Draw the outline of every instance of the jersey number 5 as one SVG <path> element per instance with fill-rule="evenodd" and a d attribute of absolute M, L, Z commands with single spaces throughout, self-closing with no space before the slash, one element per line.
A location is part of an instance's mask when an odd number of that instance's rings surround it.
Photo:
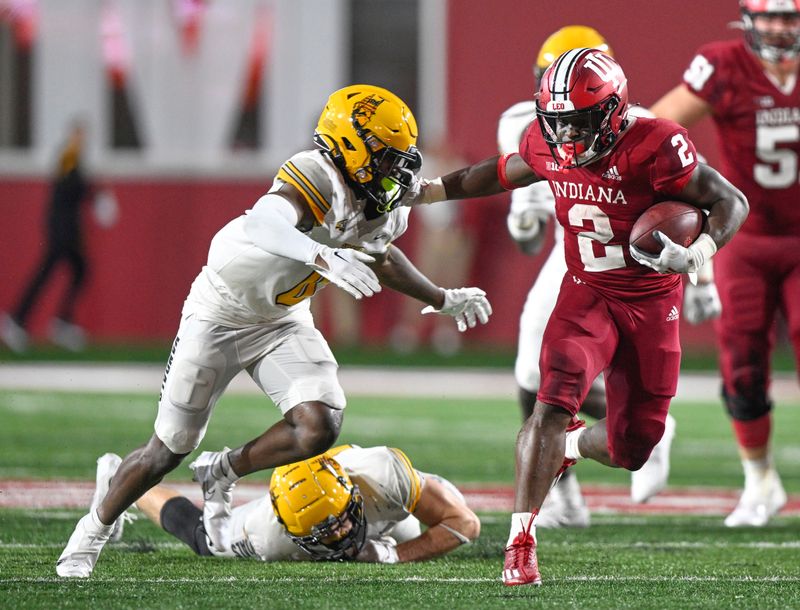
<path fill-rule="evenodd" d="M 798 161 L 796 151 L 785 148 L 777 148 L 781 144 L 796 144 L 800 139 L 800 127 L 796 125 L 785 125 L 783 126 L 758 126 L 756 133 L 756 153 L 758 160 L 765 162 L 755 164 L 753 170 L 753 177 L 760 186 L 773 189 L 786 188 L 793 184 L 798 178 Z"/>
<path fill-rule="evenodd" d="M 574 204 L 567 214 L 571 226 L 584 228 L 584 221 L 591 221 L 595 231 L 581 231 L 577 236 L 580 255 L 585 270 L 589 272 L 599 272 L 626 267 L 622 245 L 606 245 L 614 236 L 609 217 L 597 205 L 581 204 Z M 595 242 L 603 246 L 604 255 L 596 256 L 594 249 Z"/>

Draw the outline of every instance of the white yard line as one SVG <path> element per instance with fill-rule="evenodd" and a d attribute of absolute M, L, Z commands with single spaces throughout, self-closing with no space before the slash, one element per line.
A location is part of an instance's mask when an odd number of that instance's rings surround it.
<path fill-rule="evenodd" d="M 269 577 L 197 577 L 163 578 L 110 577 L 92 576 L 90 583 L 165 584 L 246 583 L 257 584 L 276 584 L 309 583 L 316 585 L 323 583 L 340 583 L 345 584 L 350 581 L 363 582 L 363 575 L 342 575 L 334 577 L 292 577 L 286 576 L 273 578 Z M 548 585 L 560 582 L 640 582 L 644 583 L 679 582 L 737 583 L 745 582 L 760 583 L 800 583 L 800 577 L 790 576 L 774 576 L 756 577 L 737 574 L 726 576 L 663 576 L 609 575 L 552 577 L 547 579 Z M 442 584 L 455 583 L 488 583 L 499 582 L 500 578 L 473 577 L 415 577 L 395 578 L 370 576 L 370 583 L 394 584 L 404 582 Z M 21 577 L 19 578 L 0 578 L 0 584 L 26 583 L 33 584 L 59 583 L 66 584 L 67 580 L 56 577 Z M 87 583 L 82 579 L 72 579 L 76 584 Z"/>
<path fill-rule="evenodd" d="M 340 380 L 346 393 L 351 396 L 370 396 L 375 395 L 471 398 L 515 398 L 516 388 L 512 371 L 481 369 L 417 369 L 343 366 L 340 370 Z M 163 373 L 163 365 L 146 364 L 42 363 L 0 363 L 0 390 L 47 390 L 109 392 L 158 393 Z M 686 373 L 680 377 L 677 399 L 718 401 L 720 382 L 717 374 Z M 800 388 L 794 375 L 779 375 L 773 380 L 771 392 L 774 400 L 781 402 L 800 402 Z M 232 381 L 229 390 L 232 394 L 259 394 L 260 390 L 244 372 Z"/>

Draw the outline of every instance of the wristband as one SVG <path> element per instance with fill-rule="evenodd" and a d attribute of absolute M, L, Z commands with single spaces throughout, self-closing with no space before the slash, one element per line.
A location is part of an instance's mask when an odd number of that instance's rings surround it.
<path fill-rule="evenodd" d="M 511 156 L 519 153 L 507 153 L 509 154 L 502 155 L 498 158 L 497 167 L 497 175 L 499 184 L 506 190 L 513 190 L 520 187 L 510 182 L 508 179 L 506 171 L 506 164 Z"/>
<path fill-rule="evenodd" d="M 689 270 L 695 272 L 703 266 L 706 261 L 710 260 L 717 250 L 717 245 L 708 233 L 701 233 L 699 237 L 688 248 L 691 263 Z"/>

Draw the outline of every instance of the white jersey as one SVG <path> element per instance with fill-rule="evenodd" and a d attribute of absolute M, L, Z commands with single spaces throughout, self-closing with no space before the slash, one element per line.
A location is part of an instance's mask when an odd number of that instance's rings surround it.
<path fill-rule="evenodd" d="M 529 292 L 521 315 L 517 357 L 515 364 L 515 378 L 519 386 L 530 392 L 537 392 L 540 380 L 539 363 L 543 333 L 556 302 L 562 279 L 567 269 L 564 252 L 563 229 L 557 221 L 554 225 L 554 245 L 534 284 Z M 548 182 L 542 181 L 512 191 L 509 213 L 509 225 L 527 212 L 532 212 L 535 217 L 544 222 L 555 215 L 555 201 Z M 498 147 L 502 154 L 517 152 L 523 135 L 536 116 L 536 105 L 534 101 L 516 103 L 502 114 L 498 126 Z M 639 106 L 631 106 L 628 113 L 633 116 L 654 116 L 648 110 Z M 594 383 L 600 387 L 603 381 L 599 377 Z"/>
<path fill-rule="evenodd" d="M 424 476 L 414 469 L 402 450 L 382 446 L 368 448 L 346 445 L 329 451 L 359 489 L 363 498 L 368 539 L 377 539 L 385 535 L 391 535 L 401 542 L 419 535 L 420 531 L 419 524 L 411 514 L 420 498 Z M 225 538 L 230 540 L 230 549 L 217 555 L 229 557 L 249 557 L 267 561 L 294 560 L 307 560 L 311 557 L 294 543 L 277 520 L 269 497 L 266 493 L 264 497 L 233 509 Z"/>
<path fill-rule="evenodd" d="M 244 232 L 247 210 L 245 214 L 231 221 L 214 236 L 210 246 L 207 263 L 194 281 L 184 306 L 183 314 L 194 313 L 198 318 L 235 328 L 277 320 L 295 311 L 308 309 L 310 296 L 328 282 L 301 262 L 268 253 L 254 244 Z M 364 201 L 357 198 L 329 157 L 320 151 L 304 151 L 295 155 L 282 165 L 269 192 L 277 191 L 284 183 L 292 184 L 304 197 L 315 218 L 315 225 L 308 235 L 313 239 L 331 247 L 349 247 L 376 254 L 385 252 L 389 244 L 406 231 L 410 207 L 399 207 L 368 221 L 363 213 Z"/>

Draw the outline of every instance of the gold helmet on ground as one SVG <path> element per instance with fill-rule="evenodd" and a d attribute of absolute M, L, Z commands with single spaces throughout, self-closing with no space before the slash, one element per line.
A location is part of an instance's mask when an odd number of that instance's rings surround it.
<path fill-rule="evenodd" d="M 313 558 L 329 560 L 347 559 L 355 556 L 364 544 L 367 530 L 363 507 L 363 500 L 358 489 L 338 462 L 326 453 L 310 459 L 276 468 L 273 472 L 270 483 L 270 496 L 275 514 L 292 540 Z"/>
<path fill-rule="evenodd" d="M 386 89 L 370 85 L 351 85 L 331 94 L 321 115 L 314 134 L 314 143 L 328 153 L 359 196 L 375 203 L 378 212 L 385 213 L 396 207 L 411 184 L 422 163 L 422 157 L 416 146 L 418 133 L 416 121 L 409 107 L 398 97 Z"/>
<path fill-rule="evenodd" d="M 603 36 L 592 27 L 580 25 L 568 25 L 551 34 L 545 41 L 539 51 L 534 71 L 538 83 L 546 69 L 564 52 L 577 48 L 595 48 L 613 57 L 613 53 Z"/>

